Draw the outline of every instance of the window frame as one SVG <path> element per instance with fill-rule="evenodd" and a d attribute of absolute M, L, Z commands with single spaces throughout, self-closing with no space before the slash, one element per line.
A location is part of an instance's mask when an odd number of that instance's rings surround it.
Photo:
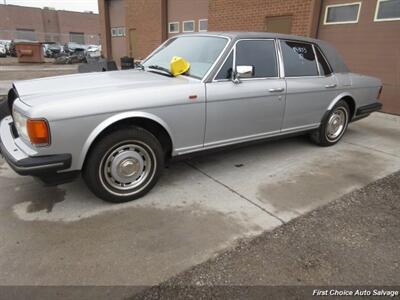
<path fill-rule="evenodd" d="M 374 18 L 374 22 L 379 22 L 396 21 L 400 21 L 400 17 L 396 18 L 391 18 L 379 19 L 378 16 L 379 11 L 380 3 L 388 1 L 389 0 L 377 0 L 375 10 Z"/>
<path fill-rule="evenodd" d="M 19 28 L 17 28 L 16 31 L 17 38 L 20 39 L 32 41 L 37 41 L 37 33 L 35 29 Z M 18 36 L 22 35 L 26 36 L 25 37 L 30 34 L 32 35 L 31 37 L 33 38 L 34 36 L 34 39 L 28 38 L 21 38 Z"/>
<path fill-rule="evenodd" d="M 115 37 L 113 38 L 120 37 L 125 37 L 126 35 L 126 27 L 112 27 L 111 30 L 111 37 Z M 115 33 L 115 34 L 113 33 L 114 31 Z"/>
<path fill-rule="evenodd" d="M 182 32 L 185 33 L 191 33 L 195 32 L 195 21 L 193 20 L 189 20 L 185 21 L 182 21 Z M 192 23 L 193 25 L 193 30 L 188 31 L 186 30 L 185 29 L 185 23 Z"/>
<path fill-rule="evenodd" d="M 362 2 L 353 2 L 351 3 L 346 3 L 327 5 L 325 8 L 325 12 L 323 25 L 330 25 L 349 24 L 357 24 L 359 21 L 360 14 L 362 6 Z M 358 9 L 357 16 L 356 20 L 352 21 L 345 21 L 331 22 L 327 22 L 329 8 L 336 7 L 352 6 L 353 5 L 358 5 Z"/>
<path fill-rule="evenodd" d="M 86 43 L 85 33 L 83 32 L 69 32 L 69 41 L 70 43 L 74 43 L 78 44 L 85 45 Z M 72 38 L 73 36 L 77 37 L 80 36 L 78 37 L 83 37 L 83 43 L 77 42 L 78 41 L 73 41 Z"/>
<path fill-rule="evenodd" d="M 229 36 L 223 35 L 219 35 L 208 33 L 203 33 L 201 34 L 189 34 L 185 35 L 185 37 L 189 36 L 196 36 L 213 37 L 222 38 L 227 40 L 227 42 L 225 46 L 218 56 L 205 75 L 200 79 L 199 79 L 201 83 L 206 83 L 210 82 L 209 76 L 213 73 L 216 68 L 216 67 L 230 46 L 232 42 L 232 38 Z M 142 62 L 143 64 L 157 53 L 163 49 L 165 45 L 169 42 L 170 39 L 168 39 L 165 41 L 145 58 Z M 194 78 L 195 77 L 190 77 L 184 74 L 180 75 L 186 77 L 190 78 Z M 178 38 L 181 36 L 174 36 L 176 37 L 171 37 L 174 38 Z M 224 60 L 225 61 L 226 57 Z"/>
<path fill-rule="evenodd" d="M 318 45 L 314 43 L 305 41 L 298 40 L 284 39 L 279 39 L 279 44 L 281 56 L 284 78 L 313 78 L 328 77 L 333 76 L 334 72 L 329 62 L 324 53 Z M 285 71 L 285 61 L 283 57 L 283 54 L 282 49 L 280 43 L 283 42 L 287 42 L 285 41 L 290 42 L 299 43 L 311 45 L 315 58 L 315 63 L 316 61 L 318 75 L 313 75 L 293 76 L 286 76 Z M 315 48 L 317 47 L 320 52 L 325 60 L 330 69 L 331 73 L 327 75 L 323 75 L 320 69 L 318 57 Z"/>
<path fill-rule="evenodd" d="M 277 76 L 273 77 L 269 77 L 247 78 L 242 78 L 239 80 L 244 81 L 260 80 L 273 79 L 280 79 L 284 78 L 284 74 L 282 74 L 281 56 L 278 47 L 278 43 L 277 39 L 271 38 L 245 38 L 243 39 L 238 39 L 234 44 L 231 49 L 227 54 L 223 61 L 219 67 L 212 80 L 212 82 L 223 82 L 232 81 L 232 79 L 216 79 L 222 68 L 225 64 L 232 52 L 233 52 L 233 62 L 232 69 L 235 70 L 236 62 L 236 48 L 238 43 L 242 41 L 273 41 L 274 43 L 275 51 L 275 55 L 277 71 Z"/>
<path fill-rule="evenodd" d="M 120 37 L 125 37 L 126 35 L 126 31 L 125 27 L 118 27 L 117 30 L 117 36 Z"/>
<path fill-rule="evenodd" d="M 174 22 L 169 22 L 168 25 L 168 33 L 171 34 L 176 34 L 180 33 L 180 22 L 178 21 Z M 171 31 L 171 26 L 172 24 L 176 24 L 177 26 L 177 31 Z"/>
<path fill-rule="evenodd" d="M 314 54 L 316 58 L 317 66 L 319 74 L 319 77 L 329 77 L 333 75 L 334 73 L 333 69 L 331 66 L 331 65 L 325 55 L 321 48 L 316 44 L 312 44 L 314 50 Z M 322 74 L 320 66 L 320 62 L 317 55 L 316 50 L 318 50 L 321 54 L 328 67 L 330 71 L 330 73 L 326 75 Z"/>
<path fill-rule="evenodd" d="M 198 32 L 208 32 L 208 19 L 199 19 L 198 22 Z M 207 30 L 201 30 L 201 25 L 200 25 L 202 21 L 207 21 Z"/>

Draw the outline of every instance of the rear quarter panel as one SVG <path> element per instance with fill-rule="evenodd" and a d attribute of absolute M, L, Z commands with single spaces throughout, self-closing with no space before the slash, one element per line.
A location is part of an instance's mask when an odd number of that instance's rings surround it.
<path fill-rule="evenodd" d="M 356 102 L 356 108 L 367 105 L 377 102 L 378 93 L 382 85 L 382 81 L 377 78 L 369 76 L 351 73 L 349 75 L 351 82 L 351 92 Z"/>

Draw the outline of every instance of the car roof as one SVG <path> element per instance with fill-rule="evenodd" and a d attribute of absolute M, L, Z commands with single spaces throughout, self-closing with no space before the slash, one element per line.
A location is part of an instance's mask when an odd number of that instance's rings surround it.
<path fill-rule="evenodd" d="M 192 33 L 190 34 L 197 35 L 211 35 L 228 37 L 232 39 L 233 40 L 251 38 L 251 39 L 258 38 L 263 38 L 263 39 L 267 38 L 276 39 L 274 38 L 285 39 L 302 41 L 313 42 L 318 42 L 318 40 L 311 38 L 307 37 L 288 34 L 284 34 L 269 32 L 244 32 L 222 31 L 210 32 L 212 31 L 208 32 L 206 32 Z M 182 37 L 186 34 L 181 34 Z"/>
<path fill-rule="evenodd" d="M 205 32 L 180 34 L 179 36 L 197 35 L 202 36 L 217 36 L 226 37 L 230 38 L 232 42 L 242 39 L 276 39 L 291 40 L 307 42 L 317 44 L 324 54 L 331 66 L 334 72 L 339 73 L 345 73 L 350 72 L 343 60 L 334 47 L 325 41 L 308 37 L 287 34 L 283 34 L 270 32 L 239 32 L 221 31 L 219 32 Z"/>

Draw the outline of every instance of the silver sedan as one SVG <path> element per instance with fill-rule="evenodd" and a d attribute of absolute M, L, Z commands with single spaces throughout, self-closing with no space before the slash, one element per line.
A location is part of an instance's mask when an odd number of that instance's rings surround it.
<path fill-rule="evenodd" d="M 158 48 L 135 70 L 72 75 L 15 82 L 9 93 L 7 104 L 11 113 L 1 121 L 0 132 L 2 153 L 12 168 L 21 175 L 30 175 L 38 177 L 48 184 L 58 184 L 71 180 L 81 173 L 88 186 L 98 197 L 111 202 L 124 202 L 139 198 L 151 190 L 161 174 L 165 161 L 174 157 L 215 148 L 291 134 L 308 134 L 313 142 L 321 146 L 332 146 L 341 139 L 349 123 L 380 109 L 379 97 L 382 87 L 381 81 L 372 77 L 351 73 L 333 47 L 322 41 L 303 37 L 265 33 L 208 33 L 176 36 L 168 40 Z"/>

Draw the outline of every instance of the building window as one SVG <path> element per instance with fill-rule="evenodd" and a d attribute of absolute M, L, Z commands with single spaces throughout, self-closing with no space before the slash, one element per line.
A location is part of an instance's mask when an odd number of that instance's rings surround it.
<path fill-rule="evenodd" d="M 208 29 L 208 19 L 200 19 L 199 22 L 199 32 L 206 32 Z"/>
<path fill-rule="evenodd" d="M 378 0 L 376 8 L 374 21 L 391 21 L 400 20 L 400 0 Z"/>
<path fill-rule="evenodd" d="M 361 6 L 361 1 L 356 3 L 340 4 L 334 5 L 330 5 L 326 6 L 324 23 L 325 25 L 336 24 L 341 24 L 358 23 Z"/>
<path fill-rule="evenodd" d="M 17 39 L 33 41 L 36 41 L 36 34 L 34 30 L 28 29 L 17 29 Z"/>
<path fill-rule="evenodd" d="M 111 36 L 114 37 L 122 37 L 126 36 L 126 31 L 125 27 L 115 27 L 111 28 Z"/>
<path fill-rule="evenodd" d="M 169 25 L 169 33 L 179 33 L 179 22 L 170 22 Z"/>
<path fill-rule="evenodd" d="M 70 32 L 70 42 L 76 43 L 79 44 L 85 44 L 85 38 L 84 33 Z"/>
<path fill-rule="evenodd" d="M 122 27 L 118 28 L 118 36 L 121 37 L 125 36 L 126 35 L 125 31 L 125 27 Z"/>
<path fill-rule="evenodd" d="M 184 21 L 183 24 L 183 32 L 194 32 L 195 22 L 193 21 Z"/>

